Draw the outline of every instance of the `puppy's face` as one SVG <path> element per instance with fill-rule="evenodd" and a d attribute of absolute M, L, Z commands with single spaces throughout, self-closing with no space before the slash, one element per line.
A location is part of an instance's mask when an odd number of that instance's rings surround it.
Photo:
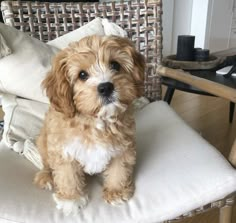
<path fill-rule="evenodd" d="M 134 48 L 131 42 L 125 38 L 111 36 L 107 37 L 95 36 L 91 36 L 82 39 L 78 42 L 72 43 L 69 47 L 62 51 L 55 57 L 51 71 L 43 83 L 46 88 L 47 94 L 52 104 L 56 110 L 64 113 L 72 117 L 76 112 L 87 115 L 97 116 L 103 111 L 116 113 L 126 108 L 136 98 L 143 94 L 144 71 L 145 67 L 144 59 Z"/>

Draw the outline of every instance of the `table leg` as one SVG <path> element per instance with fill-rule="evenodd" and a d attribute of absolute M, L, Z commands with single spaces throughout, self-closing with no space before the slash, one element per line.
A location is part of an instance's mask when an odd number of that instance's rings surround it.
<path fill-rule="evenodd" d="M 170 104 L 175 90 L 175 89 L 176 88 L 168 87 L 164 97 L 164 101 L 165 101 L 169 104 Z"/>
<path fill-rule="evenodd" d="M 235 103 L 234 102 L 230 102 L 230 111 L 229 118 L 229 122 L 232 123 L 234 115 Z"/>

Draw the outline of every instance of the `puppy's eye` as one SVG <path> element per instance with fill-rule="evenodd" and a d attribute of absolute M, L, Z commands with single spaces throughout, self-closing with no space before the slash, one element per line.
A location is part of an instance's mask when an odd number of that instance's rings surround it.
<path fill-rule="evenodd" d="M 121 67 L 119 63 L 115 61 L 111 61 L 110 64 L 111 69 L 116 71 L 120 71 L 120 67 Z"/>
<path fill-rule="evenodd" d="M 79 75 L 79 79 L 84 81 L 88 79 L 89 76 L 87 72 L 83 71 L 80 71 Z"/>

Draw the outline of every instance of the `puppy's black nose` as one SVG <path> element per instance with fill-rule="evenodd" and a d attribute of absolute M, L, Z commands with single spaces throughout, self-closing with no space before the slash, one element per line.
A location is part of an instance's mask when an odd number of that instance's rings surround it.
<path fill-rule="evenodd" d="M 104 82 L 106 83 L 102 83 L 98 85 L 97 89 L 100 95 L 105 97 L 109 97 L 112 93 L 114 89 L 114 85 L 110 82 Z"/>

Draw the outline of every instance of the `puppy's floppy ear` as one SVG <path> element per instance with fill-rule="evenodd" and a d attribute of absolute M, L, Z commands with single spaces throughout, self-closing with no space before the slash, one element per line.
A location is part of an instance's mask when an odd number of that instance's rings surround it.
<path fill-rule="evenodd" d="M 52 67 L 44 81 L 42 82 L 42 86 L 46 89 L 46 93 L 49 99 L 51 104 L 55 109 L 56 111 L 64 113 L 67 117 L 73 117 L 75 113 L 75 109 L 73 101 L 73 94 L 71 86 L 70 86 L 67 74 L 68 73 L 67 66 L 67 52 L 68 51 L 64 50 L 60 52 L 59 52 L 53 60 Z"/>
<path fill-rule="evenodd" d="M 135 48 L 133 48 L 132 57 L 133 57 L 134 65 L 133 76 L 136 83 L 135 82 L 136 86 L 138 95 L 136 96 L 140 97 L 143 96 L 144 92 L 144 87 L 145 69 L 145 59 L 143 55 L 138 52 L 137 52 Z"/>
<path fill-rule="evenodd" d="M 138 97 L 143 96 L 144 92 L 144 85 L 145 69 L 146 65 L 145 64 L 145 59 L 143 55 L 136 50 L 134 45 L 129 39 L 125 38 L 123 38 L 123 44 L 124 42 L 126 46 L 125 48 L 126 52 L 132 57 L 134 65 L 134 68 L 132 72 L 132 75 L 134 79 L 136 88 L 137 88 L 137 95 Z"/>

